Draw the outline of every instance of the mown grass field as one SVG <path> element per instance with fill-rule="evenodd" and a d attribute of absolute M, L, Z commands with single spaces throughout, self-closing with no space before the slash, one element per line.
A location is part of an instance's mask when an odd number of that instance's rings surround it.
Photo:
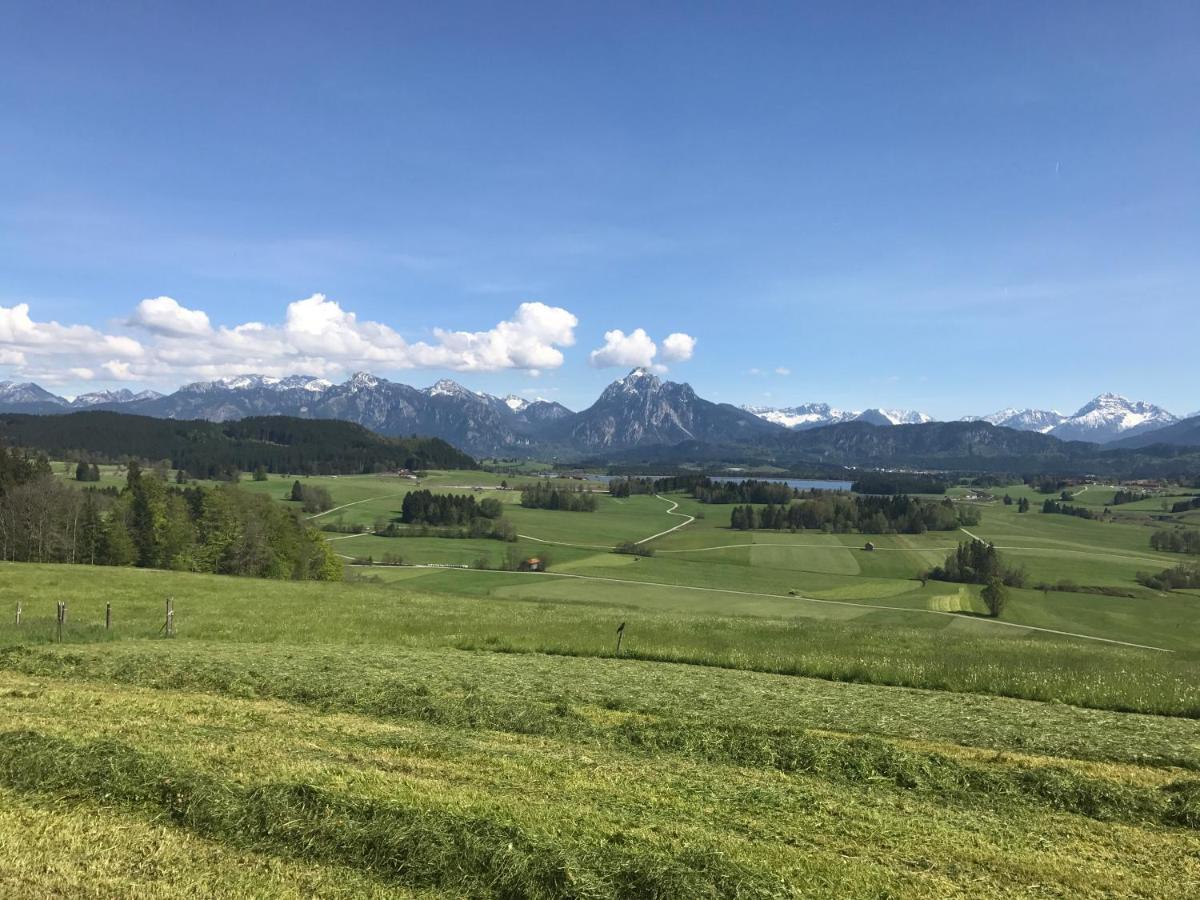
<path fill-rule="evenodd" d="M 508 504 L 521 552 L 550 559 L 549 575 L 422 566 L 500 560 L 508 546 L 499 541 L 328 535 L 346 557 L 400 553 L 411 566 L 352 568 L 346 584 L 282 583 L 168 572 L 4 564 L 0 573 L 0 799 L 0 896 L 954 897 L 1200 896 L 1200 597 L 1145 591 L 1133 575 L 1181 561 L 1148 549 L 1157 509 L 1116 508 L 1116 521 L 1097 523 L 987 503 L 975 532 L 1030 569 L 1031 581 L 1075 581 L 1081 592 L 1018 590 L 1000 622 L 984 618 L 976 588 L 915 580 L 965 535 L 879 536 L 868 553 L 861 535 L 730 531 L 727 507 L 701 505 L 682 496 L 602 498 L 596 514 L 526 510 L 487 473 L 437 473 L 420 486 L 465 491 L 481 487 Z M 368 525 L 396 514 L 407 482 L 375 476 L 318 479 L 344 508 L 321 517 Z M 609 553 L 618 540 L 641 540 L 673 528 L 646 558 Z M 174 597 L 177 637 L 162 636 L 164 598 Z M 283 497 L 291 479 L 242 483 Z M 69 604 L 62 641 L 56 640 L 55 601 Z M 1078 502 L 1104 499 L 1093 486 Z"/>

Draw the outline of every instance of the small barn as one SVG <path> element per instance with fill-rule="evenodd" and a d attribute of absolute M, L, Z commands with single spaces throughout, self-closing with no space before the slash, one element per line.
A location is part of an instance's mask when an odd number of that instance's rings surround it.
<path fill-rule="evenodd" d="M 528 572 L 537 572 L 544 571 L 544 567 L 541 559 L 533 556 L 522 561 L 519 566 L 519 571 Z"/>

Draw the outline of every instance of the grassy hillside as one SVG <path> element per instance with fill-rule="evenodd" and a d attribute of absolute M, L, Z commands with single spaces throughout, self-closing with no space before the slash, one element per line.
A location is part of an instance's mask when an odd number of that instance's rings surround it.
<path fill-rule="evenodd" d="M 724 897 L 1181 896 L 1200 891 L 1200 596 L 1143 590 L 1134 573 L 1178 561 L 1147 548 L 1161 499 L 1121 506 L 1113 522 L 1027 513 L 985 498 L 979 532 L 1040 578 L 1073 579 L 1081 591 L 1018 590 L 1001 621 L 984 618 L 976 587 L 915 580 L 965 534 L 876 535 L 868 552 L 862 535 L 730 531 L 727 506 L 704 506 L 681 495 L 602 498 L 595 514 L 524 509 L 494 474 L 433 472 L 420 487 L 500 498 L 520 534 L 518 549 L 550 559 L 548 575 L 426 566 L 500 559 L 509 545 L 499 541 L 327 534 L 346 557 L 401 553 L 412 566 L 355 568 L 345 584 L 275 582 L 148 570 L 13 564 L 0 566 L 0 844 L 0 894 L 124 896 Z M 331 490 L 336 508 L 313 521 L 371 526 L 395 515 L 411 482 L 383 475 L 308 479 Z M 614 542 L 650 538 L 654 557 L 615 555 Z M 1113 490 L 1091 485 L 1072 502 L 1103 509 Z M 290 479 L 242 483 L 284 501 Z M 162 636 L 165 598 L 174 598 L 176 638 Z M 67 623 L 57 640 L 55 601 L 67 601 Z"/>
<path fill-rule="evenodd" d="M 298 586 L 169 573 L 103 570 L 89 579 L 80 567 L 7 566 L 3 602 L 43 589 L 47 600 L 27 599 L 24 625 L 6 625 L 0 660 L 0 787 L 7 799 L 0 829 L 19 860 L 11 883 L 42 891 L 83 880 L 73 865 L 38 869 L 55 852 L 49 841 L 15 839 L 18 827 L 62 830 L 81 846 L 110 832 L 120 861 L 174 833 L 201 857 L 190 883 L 214 892 L 252 885 L 258 895 L 295 896 L 346 876 L 342 894 L 365 895 L 393 886 L 447 896 L 670 896 L 1023 895 L 1034 882 L 1058 894 L 1161 895 L 1177 878 L 1195 878 L 1199 730 L 1196 720 L 626 658 L 613 658 L 610 609 L 511 600 L 480 603 L 412 593 L 392 585 Z M 742 665 L 769 667 L 773 658 L 755 639 L 760 620 L 675 615 L 652 620 L 632 644 L 667 655 L 669 632 L 714 635 L 750 650 Z M 135 865 L 126 874 L 111 862 L 103 870 L 109 894 L 135 893 L 148 874 Z M 1164 656 L 1097 645 L 1087 655 L 1129 668 Z M 597 631 L 573 658 L 519 650 Z M 155 638 L 163 591 L 176 596 L 178 638 Z M 50 596 L 70 598 L 66 640 L 51 643 Z M 816 650 L 825 635 L 790 629 L 796 659 Z M 102 630 L 105 602 L 116 610 L 115 632 Z M 980 638 L 976 651 L 999 650 L 1005 639 Z M 1073 646 L 1044 644 L 1057 657 Z M 90 812 L 100 831 L 82 828 Z"/>

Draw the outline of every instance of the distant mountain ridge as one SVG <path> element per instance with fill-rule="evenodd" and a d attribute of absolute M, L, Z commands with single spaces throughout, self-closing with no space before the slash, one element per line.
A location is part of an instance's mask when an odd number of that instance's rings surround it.
<path fill-rule="evenodd" d="M 1109 446 L 1116 448 L 1142 448 L 1158 444 L 1183 447 L 1200 446 L 1200 412 L 1165 427 L 1133 435 L 1111 443 Z"/>
<path fill-rule="evenodd" d="M 968 416 L 961 421 L 984 421 L 997 426 L 1051 435 L 1066 440 L 1079 440 L 1101 443 L 1150 432 L 1173 424 L 1181 420 L 1163 408 L 1144 401 L 1131 401 L 1117 394 L 1102 393 L 1071 415 L 1051 410 L 1007 408 L 985 416 Z M 921 424 L 935 421 L 930 415 L 918 411 L 894 409 L 869 409 L 861 411 L 843 411 L 822 403 L 809 403 L 798 406 L 780 408 L 749 406 L 742 408 L 766 420 L 794 430 L 802 430 L 847 422 L 864 421 L 879 425 Z"/>
<path fill-rule="evenodd" d="M 968 456 L 990 453 L 1000 445 L 1017 454 L 1036 449 L 1003 434 L 1028 433 L 1049 439 L 1100 441 L 1147 436 L 1144 446 L 1154 442 L 1151 435 L 1180 421 L 1174 415 L 1152 404 L 1103 393 L 1070 417 L 1053 411 L 1008 409 L 959 423 L 936 423 L 922 411 L 877 408 L 847 412 L 819 402 L 782 408 L 732 406 L 705 400 L 687 384 L 665 381 L 646 369 L 636 369 L 607 386 L 593 405 L 577 413 L 553 401 L 480 393 L 446 378 L 422 390 L 360 371 L 341 383 L 303 374 L 281 378 L 252 374 L 187 384 L 170 394 L 125 389 L 84 394 L 70 402 L 32 383 L 0 382 L 0 412 L 61 413 L 81 409 L 117 411 L 167 419 L 202 419 L 219 422 L 271 415 L 351 421 L 383 435 L 438 437 L 476 456 L 616 456 L 650 447 L 709 456 L 724 448 L 740 448 L 739 453 L 761 454 L 763 459 L 812 458 L 831 459 L 836 453 L 865 452 L 864 460 L 875 456 L 863 448 L 887 446 L 889 430 L 917 427 L 942 440 L 971 447 Z M 935 424 L 998 426 L 1000 432 L 937 429 Z M 855 449 L 845 435 L 858 435 Z M 917 438 L 905 437 L 911 450 Z M 1182 429 L 1180 442 L 1192 433 Z M 942 451 L 957 452 L 949 443 Z"/>
<path fill-rule="evenodd" d="M 742 409 L 770 422 L 795 430 L 801 430 L 852 421 L 864 421 L 879 425 L 918 424 L 934 421 L 930 415 L 915 410 L 874 408 L 855 411 L 840 410 L 824 403 L 807 403 L 792 407 L 778 408 L 759 406 L 743 406 Z"/>
<path fill-rule="evenodd" d="M 1031 409 L 1018 409 L 1010 407 L 982 417 L 968 417 L 963 421 L 985 421 L 995 425 L 1025 431 L 1033 431 L 1044 434 L 1050 433 L 1053 429 L 1064 422 L 1068 417 L 1061 412 Z"/>
<path fill-rule="evenodd" d="M 1082 440 L 1097 443 L 1104 443 L 1161 429 L 1180 421 L 1178 417 L 1158 406 L 1144 401 L 1132 401 L 1114 393 L 1102 393 L 1071 415 L 1066 415 L 1056 411 L 1025 409 L 1006 409 L 980 418 L 993 424 L 1052 435 L 1065 440 Z"/>

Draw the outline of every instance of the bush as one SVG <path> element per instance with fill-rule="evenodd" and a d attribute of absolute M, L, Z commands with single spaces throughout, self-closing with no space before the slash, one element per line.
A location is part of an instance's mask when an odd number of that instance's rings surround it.
<path fill-rule="evenodd" d="M 1167 591 L 1178 589 L 1200 588 L 1200 565 L 1180 565 L 1157 574 L 1138 572 L 1136 578 L 1139 583 L 1154 590 Z"/>
<path fill-rule="evenodd" d="M 310 514 L 314 514 L 327 511 L 333 507 L 333 500 L 328 490 L 322 486 L 304 485 L 297 479 L 293 484 L 289 497 L 290 501 L 301 502 L 303 511 Z"/>
<path fill-rule="evenodd" d="M 645 557 L 652 557 L 654 554 L 654 550 L 645 544 L 641 544 L 631 541 L 625 541 L 615 546 L 613 552 L 619 554 L 631 555 Z"/>
<path fill-rule="evenodd" d="M 992 579 L 983 589 L 981 596 L 991 617 L 999 617 L 1007 604 L 1008 596 L 1005 586 L 999 579 Z"/>

